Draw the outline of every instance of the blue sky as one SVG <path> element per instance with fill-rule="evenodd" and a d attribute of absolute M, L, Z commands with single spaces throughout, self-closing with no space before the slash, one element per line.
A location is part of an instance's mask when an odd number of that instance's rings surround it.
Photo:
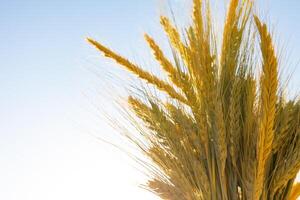
<path fill-rule="evenodd" d="M 108 85 L 116 85 L 110 72 L 112 65 L 99 56 L 84 40 L 87 35 L 102 41 L 130 58 L 138 59 L 136 55 L 147 55 L 142 40 L 142 32 L 148 31 L 156 36 L 160 34 L 157 15 L 165 9 L 166 5 L 165 1 L 153 0 L 79 0 L 75 1 L 65 0 L 13 0 L 7 1 L 1 0 L 0 5 L 0 92 L 0 195 L 0 199 L 12 200 L 67 199 L 81 200 L 110 199 L 155 199 L 152 195 L 136 188 L 136 184 L 144 178 L 132 167 L 127 157 L 108 145 L 99 142 L 89 133 L 109 137 L 116 132 L 106 124 L 92 104 L 98 107 L 105 105 L 109 107 L 104 93 L 112 92 L 115 97 L 117 92 Z M 300 2 L 296 0 L 259 2 L 265 18 L 273 24 L 278 42 L 290 52 L 289 60 L 292 66 L 299 61 L 300 43 L 299 15 Z M 188 4 L 183 0 L 170 0 L 178 14 L 182 15 L 182 7 Z M 298 66 L 291 83 L 294 89 L 300 86 L 300 70 Z M 224 11 L 223 3 L 217 6 L 219 14 Z M 96 77 L 89 69 L 96 69 L 100 76 Z M 122 79 L 127 79 L 124 73 L 116 71 Z M 112 136 L 113 140 L 118 140 Z"/>

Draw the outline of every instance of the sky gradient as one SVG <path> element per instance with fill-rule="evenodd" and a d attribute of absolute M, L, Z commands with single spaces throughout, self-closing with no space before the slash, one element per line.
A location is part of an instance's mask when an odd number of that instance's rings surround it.
<path fill-rule="evenodd" d="M 117 85 L 113 75 L 117 74 L 121 80 L 128 80 L 124 72 L 106 68 L 114 65 L 99 56 L 97 52 L 86 43 L 85 38 L 89 36 L 102 41 L 125 56 L 143 62 L 137 55 L 149 55 L 142 40 L 143 32 L 147 31 L 159 38 L 160 31 L 158 21 L 158 15 L 166 10 L 167 1 L 159 0 L 81 0 L 76 1 L 64 0 L 12 0 L 0 2 L 0 62 L 0 167 L 0 199 L 11 200 L 64 200 L 68 199 L 81 200 L 155 199 L 154 196 L 135 186 L 145 178 L 132 167 L 132 163 L 125 155 L 109 145 L 99 142 L 93 135 L 109 138 L 117 143 L 119 142 L 114 130 L 101 118 L 101 108 L 106 107 L 106 112 L 114 112 L 107 99 L 112 96 L 117 98 L 119 90 L 113 90 L 112 85 Z M 279 45 L 288 51 L 289 67 L 295 67 L 300 57 L 300 30 L 299 26 L 300 16 L 300 2 L 296 0 L 258 1 L 263 15 L 271 23 Z M 188 3 L 183 0 L 169 0 L 177 13 L 182 15 L 182 10 Z M 290 88 L 299 91 L 300 81 L 300 71 L 299 66 L 294 73 Z M 223 3 L 216 6 L 218 14 L 222 16 L 225 8 Z M 95 76 L 94 69 L 100 74 Z"/>

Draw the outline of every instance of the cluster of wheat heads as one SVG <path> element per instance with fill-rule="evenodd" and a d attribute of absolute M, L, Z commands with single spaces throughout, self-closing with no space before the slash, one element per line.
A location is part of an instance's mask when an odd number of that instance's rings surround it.
<path fill-rule="evenodd" d="M 192 18 L 192 24 L 180 32 L 167 17 L 161 16 L 161 24 L 170 42 L 173 54 L 172 61 L 167 57 L 153 38 L 146 34 L 145 39 L 149 45 L 155 58 L 166 73 L 167 80 L 148 72 L 94 40 L 87 40 L 106 56 L 112 59 L 148 84 L 152 85 L 159 91 L 165 94 L 169 98 L 163 98 L 159 95 L 147 94 L 142 97 L 133 94 L 127 99 L 131 109 L 147 129 L 141 132 L 142 139 L 131 138 L 147 157 L 152 160 L 153 166 L 145 166 L 152 173 L 146 187 L 163 199 L 170 200 L 236 200 L 240 199 L 251 200 L 281 199 L 295 200 L 300 192 L 300 188 L 294 181 L 300 166 L 300 102 L 296 100 L 286 100 L 283 96 L 283 91 L 279 78 L 279 64 L 272 39 L 267 27 L 252 11 L 253 4 L 252 0 L 231 0 L 228 8 L 221 45 L 217 44 L 217 40 L 213 31 L 213 25 L 208 1 L 194 0 Z"/>

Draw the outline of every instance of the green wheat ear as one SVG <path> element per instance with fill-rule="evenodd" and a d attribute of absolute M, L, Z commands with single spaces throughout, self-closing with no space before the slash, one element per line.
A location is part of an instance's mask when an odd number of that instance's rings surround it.
<path fill-rule="evenodd" d="M 300 166 L 300 100 L 285 100 L 280 91 L 280 82 L 278 72 L 278 60 L 272 38 L 267 27 L 252 11 L 253 4 L 252 0 L 231 0 L 228 8 L 221 45 L 216 44 L 217 39 L 214 33 L 209 1 L 194 0 L 192 15 L 192 25 L 183 29 L 179 29 L 165 16 L 161 16 L 161 24 L 170 42 L 173 54 L 173 59 L 168 58 L 152 37 L 145 33 L 145 39 L 153 53 L 154 58 L 164 71 L 168 81 L 152 74 L 94 40 L 89 38 L 86 40 L 107 57 L 112 59 L 139 78 L 152 85 L 159 91 L 169 97 L 165 98 L 157 92 L 137 97 L 134 93 L 128 97 L 128 103 L 132 112 L 136 117 L 132 119 L 134 123 L 143 122 L 143 130 L 139 130 L 142 139 L 129 136 L 129 140 L 133 142 L 144 154 L 148 158 L 152 159 L 152 164 L 147 163 L 143 165 L 149 172 L 150 177 L 146 187 L 163 199 L 170 200 L 296 200 L 300 193 L 300 184 L 293 185 Z M 256 77 L 255 63 L 261 62 L 261 69 L 260 76 Z M 217 46 L 221 46 L 219 52 Z M 258 55 L 262 58 L 257 60 Z"/>

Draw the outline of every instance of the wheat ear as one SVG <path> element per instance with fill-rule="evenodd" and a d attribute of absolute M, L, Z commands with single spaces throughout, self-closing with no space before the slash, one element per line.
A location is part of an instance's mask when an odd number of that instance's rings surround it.
<path fill-rule="evenodd" d="M 177 30 L 172 24 L 168 18 L 164 16 L 161 16 L 160 18 L 160 22 L 166 33 L 172 46 L 178 51 L 180 55 L 183 59 L 186 65 L 190 62 L 188 57 L 187 54 L 187 48 L 181 39 L 180 34 Z"/>
<path fill-rule="evenodd" d="M 274 124 L 277 98 L 278 80 L 278 74 L 277 70 L 278 65 L 277 60 L 272 42 L 271 36 L 268 31 L 266 25 L 261 23 L 259 19 L 255 15 L 255 21 L 260 37 L 261 41 L 260 45 L 263 59 L 263 71 L 261 77 L 261 118 L 260 122 L 258 139 L 257 152 L 257 162 L 258 160 L 256 177 L 254 187 L 254 199 L 259 199 L 262 193 L 264 185 L 265 173 L 266 164 L 270 156 L 274 135 Z"/>
<path fill-rule="evenodd" d="M 156 43 L 153 38 L 152 38 L 147 34 L 144 35 L 145 39 L 152 50 L 155 58 L 160 64 L 162 68 L 166 71 L 171 81 L 178 87 L 182 89 L 185 87 L 182 81 L 182 79 L 186 79 L 186 77 L 182 77 L 183 75 L 183 73 L 179 72 L 173 65 L 165 56 L 161 49 L 160 48 Z"/>
<path fill-rule="evenodd" d="M 176 91 L 173 87 L 164 81 L 161 80 L 155 76 L 145 71 L 134 64 L 132 63 L 128 60 L 115 53 L 106 47 L 102 45 L 93 39 L 87 38 L 87 41 L 94 46 L 100 51 L 104 53 L 104 57 L 105 56 L 114 60 L 119 64 L 123 66 L 128 70 L 139 77 L 140 78 L 145 80 L 149 83 L 154 85 L 155 86 L 160 90 L 165 92 L 171 97 L 177 100 L 186 104 L 187 104 L 187 102 L 186 98 L 177 92 Z"/>
<path fill-rule="evenodd" d="M 204 30 L 203 25 L 202 8 L 202 0 L 194 0 L 193 3 L 193 17 L 194 29 L 196 34 L 196 38 L 200 41 L 202 40 Z"/>

